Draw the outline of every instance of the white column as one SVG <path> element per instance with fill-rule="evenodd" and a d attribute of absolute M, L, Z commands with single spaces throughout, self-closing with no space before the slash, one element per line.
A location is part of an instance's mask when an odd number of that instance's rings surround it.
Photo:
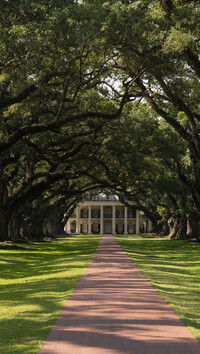
<path fill-rule="evenodd" d="M 140 232 L 140 223 L 139 216 L 139 212 L 137 209 L 136 214 L 136 234 L 139 234 Z"/>
<path fill-rule="evenodd" d="M 89 209 L 88 220 L 88 234 L 91 234 L 91 205 L 89 205 Z"/>
<path fill-rule="evenodd" d="M 148 231 L 148 222 L 146 218 L 145 222 L 144 226 L 145 225 L 144 229 L 144 233 L 147 233 Z"/>
<path fill-rule="evenodd" d="M 148 225 L 149 223 L 148 232 L 150 232 L 152 231 L 152 223 L 150 219 L 149 221 Z"/>
<path fill-rule="evenodd" d="M 124 223 L 124 234 L 128 234 L 128 209 L 125 205 Z"/>
<path fill-rule="evenodd" d="M 76 234 L 79 234 L 80 232 L 80 218 L 79 211 L 80 213 L 79 206 L 77 206 L 76 211 Z"/>
<path fill-rule="evenodd" d="M 64 230 L 65 230 L 67 234 L 71 233 L 71 221 L 69 218 L 65 226 Z"/>
<path fill-rule="evenodd" d="M 113 205 L 112 208 L 112 234 L 116 234 L 116 224 L 115 209 L 115 205 Z"/>
<path fill-rule="evenodd" d="M 104 234 L 104 218 L 103 211 L 104 213 L 103 205 L 101 205 L 100 216 L 100 234 Z"/>

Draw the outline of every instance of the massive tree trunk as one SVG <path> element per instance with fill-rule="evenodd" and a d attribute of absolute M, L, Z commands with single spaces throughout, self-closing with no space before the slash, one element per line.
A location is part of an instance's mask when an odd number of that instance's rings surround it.
<path fill-rule="evenodd" d="M 4 207 L 0 205 L 0 242 L 2 242 L 8 240 L 8 223 L 7 216 L 5 210 L 5 208 Z"/>
<path fill-rule="evenodd" d="M 178 220 L 178 225 L 177 234 L 176 238 L 179 239 L 186 239 L 187 227 L 187 218 L 186 220 L 185 214 L 184 214 L 180 215 L 180 216 Z"/>
<path fill-rule="evenodd" d="M 42 239 L 44 238 L 43 227 L 43 219 L 38 218 L 37 217 L 35 221 L 34 218 L 31 218 L 31 221 L 29 218 L 28 229 L 27 231 L 26 229 L 26 234 L 27 238 L 36 239 Z"/>
<path fill-rule="evenodd" d="M 29 215 L 23 215 L 22 221 L 21 232 L 21 237 L 24 237 L 30 239 L 43 239 L 45 235 L 44 236 L 43 227 L 43 218 L 39 217 L 39 215 L 34 213 L 34 212 L 32 209 L 30 212 L 29 210 Z"/>
<path fill-rule="evenodd" d="M 194 238 L 200 240 L 200 219 L 199 215 L 192 214 L 187 220 L 187 238 Z"/>
<path fill-rule="evenodd" d="M 8 199 L 8 193 L 7 189 L 3 184 L 0 189 L 0 241 L 4 241 L 8 240 L 8 218 L 6 210 L 6 203 Z"/>
<path fill-rule="evenodd" d="M 45 222 L 46 225 L 47 235 L 51 236 L 60 235 L 64 234 L 64 228 L 65 224 L 63 219 L 63 215 L 62 217 L 56 217 L 54 216 L 53 218 Z"/>
<path fill-rule="evenodd" d="M 54 231 L 55 235 L 60 235 L 64 234 L 64 227 L 65 225 L 63 221 L 59 219 L 59 220 L 57 219 L 56 221 L 58 222 L 54 223 Z"/>
<path fill-rule="evenodd" d="M 10 240 L 15 241 L 19 239 L 20 237 L 21 220 L 21 215 L 12 215 L 12 216 L 9 222 L 8 229 L 8 236 Z"/>
<path fill-rule="evenodd" d="M 168 219 L 169 233 L 167 236 L 168 238 L 173 239 L 186 239 L 187 223 L 187 221 L 185 215 L 183 214 L 184 215 L 180 215 L 175 221 L 172 217 Z"/>
<path fill-rule="evenodd" d="M 172 217 L 168 219 L 169 234 L 166 236 L 171 239 L 172 239 L 176 237 L 177 233 L 177 228 L 178 230 L 177 224 L 178 223 L 174 221 Z"/>

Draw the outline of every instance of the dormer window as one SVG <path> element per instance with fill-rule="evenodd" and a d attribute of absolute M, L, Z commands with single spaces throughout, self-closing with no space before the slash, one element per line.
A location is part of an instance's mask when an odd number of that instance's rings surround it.
<path fill-rule="evenodd" d="M 99 196 L 96 195 L 92 196 L 92 200 L 95 201 L 99 200 L 98 199 L 98 197 Z"/>

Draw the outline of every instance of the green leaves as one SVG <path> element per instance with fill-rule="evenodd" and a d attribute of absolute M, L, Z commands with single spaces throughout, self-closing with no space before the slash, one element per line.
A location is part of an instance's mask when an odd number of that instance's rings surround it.
<path fill-rule="evenodd" d="M 199 18 L 199 4 L 174 1 L 170 12 L 163 8 L 161 2 L 152 0 L 124 1 L 17 1 L 3 1 L 1 36 L 0 69 L 0 104 L 3 118 L 0 129 L 3 167 L 6 163 L 9 169 L 1 168 L 0 178 L 7 184 L 9 179 L 10 206 L 16 203 L 16 190 L 19 204 L 38 198 L 39 193 L 48 194 L 50 188 L 65 181 L 68 186 L 72 181 L 81 186 L 109 185 L 134 194 L 144 204 L 153 204 L 152 208 L 156 209 L 156 203 L 163 203 L 167 215 L 175 210 L 175 204 L 179 210 L 193 200 L 197 210 L 200 198 L 198 190 L 198 181 L 200 154 L 199 119 L 199 79 L 200 67 L 198 58 Z M 22 158 L 14 165 L 19 169 L 14 173 L 10 159 L 11 155 L 20 153 Z M 185 195 L 183 199 L 180 183 L 184 183 Z M 149 199 L 153 203 L 145 203 Z"/>
<path fill-rule="evenodd" d="M 190 44 L 194 38 L 192 34 L 187 32 L 184 33 L 181 29 L 179 29 L 172 27 L 164 43 L 163 47 L 163 51 L 166 53 L 179 53 L 181 54 Z"/>

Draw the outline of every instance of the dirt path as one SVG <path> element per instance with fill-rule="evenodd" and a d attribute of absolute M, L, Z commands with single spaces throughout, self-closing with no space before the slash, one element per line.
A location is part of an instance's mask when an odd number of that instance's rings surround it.
<path fill-rule="evenodd" d="M 96 252 L 59 317 L 52 328 L 42 347 L 38 353 L 75 354 L 102 354 L 106 353 L 157 354 L 200 354 L 200 345 L 175 314 L 122 250 L 112 236 L 105 234 Z"/>

